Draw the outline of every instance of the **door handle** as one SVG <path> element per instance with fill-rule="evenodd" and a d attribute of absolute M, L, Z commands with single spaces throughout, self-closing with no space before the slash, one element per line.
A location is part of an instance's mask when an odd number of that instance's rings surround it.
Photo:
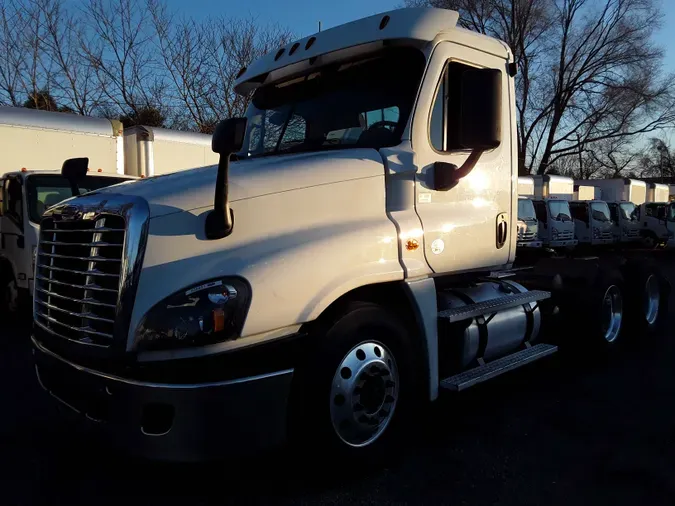
<path fill-rule="evenodd" d="M 501 249 L 505 244 L 507 240 L 508 234 L 508 230 L 507 213 L 501 213 L 497 216 L 496 233 L 496 248 Z"/>

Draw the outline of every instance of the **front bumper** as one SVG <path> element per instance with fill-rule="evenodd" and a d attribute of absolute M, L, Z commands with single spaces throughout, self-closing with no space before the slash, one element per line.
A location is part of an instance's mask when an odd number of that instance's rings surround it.
<path fill-rule="evenodd" d="M 553 240 L 548 242 L 547 246 L 551 248 L 573 247 L 578 245 L 578 241 L 575 239 L 569 239 L 567 240 Z"/>
<path fill-rule="evenodd" d="M 517 247 L 520 248 L 541 248 L 544 242 L 540 241 L 517 241 Z"/>
<path fill-rule="evenodd" d="M 177 461 L 197 461 L 245 453 L 282 444 L 286 438 L 287 407 L 293 371 L 289 369 L 267 374 L 218 382 L 191 384 L 155 383 L 127 379 L 93 370 L 68 361 L 48 350 L 33 338 L 33 345 L 38 379 L 43 388 L 62 403 L 85 419 L 111 443 L 127 452 L 154 459 Z"/>

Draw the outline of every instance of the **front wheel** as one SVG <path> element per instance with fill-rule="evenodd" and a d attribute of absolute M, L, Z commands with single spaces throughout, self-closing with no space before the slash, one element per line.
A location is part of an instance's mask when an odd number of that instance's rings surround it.
<path fill-rule="evenodd" d="M 415 396 L 415 377 L 411 365 L 414 361 L 414 353 L 410 334 L 405 323 L 389 310 L 372 303 L 356 302 L 349 304 L 340 316 L 322 325 L 314 334 L 316 347 L 296 370 L 291 398 L 290 436 L 295 443 L 314 454 L 326 450 L 331 454 L 378 454 L 386 446 L 385 442 L 397 432 Z"/>

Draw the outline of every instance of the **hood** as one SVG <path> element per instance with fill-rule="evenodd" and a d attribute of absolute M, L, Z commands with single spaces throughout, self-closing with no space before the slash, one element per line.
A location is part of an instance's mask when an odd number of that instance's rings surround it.
<path fill-rule="evenodd" d="M 229 198 L 231 202 L 308 187 L 350 180 L 384 175 L 383 161 L 376 149 L 360 148 L 255 158 L 231 163 L 229 173 Z M 145 179 L 100 190 L 99 194 L 111 193 L 136 196 L 147 199 L 152 217 L 213 206 L 217 166 L 208 166 Z"/>

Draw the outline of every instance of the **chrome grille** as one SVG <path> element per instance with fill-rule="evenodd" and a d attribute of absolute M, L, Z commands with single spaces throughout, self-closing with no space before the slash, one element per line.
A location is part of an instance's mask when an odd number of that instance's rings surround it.
<path fill-rule="evenodd" d="M 113 339 L 119 299 L 124 256 L 126 228 L 125 217 L 103 212 L 84 219 L 60 220 L 50 216 L 42 219 L 36 265 L 35 282 L 35 322 L 47 331 L 67 339 L 102 346 L 109 346 Z"/>
<path fill-rule="evenodd" d="M 558 235 L 556 240 L 572 240 L 573 238 L 573 232 L 571 231 L 560 231 Z"/>

